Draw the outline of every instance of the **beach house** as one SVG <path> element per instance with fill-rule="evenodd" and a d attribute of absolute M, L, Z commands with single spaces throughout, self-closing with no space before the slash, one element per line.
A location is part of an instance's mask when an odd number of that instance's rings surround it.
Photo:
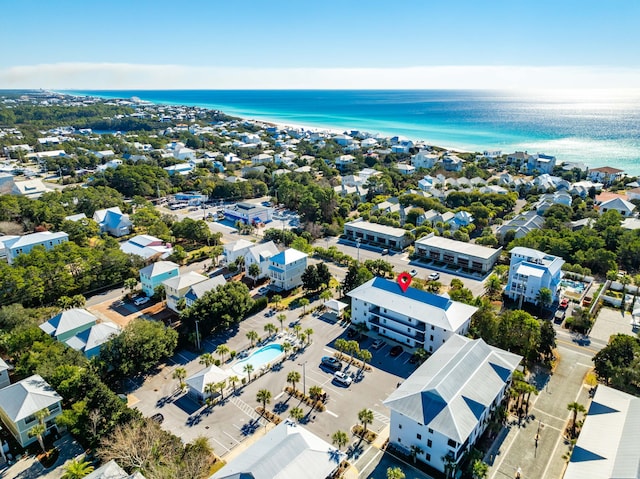
<path fill-rule="evenodd" d="M 537 304 L 539 300 L 538 295 L 541 288 L 548 288 L 552 294 L 552 302 L 558 301 L 560 285 L 563 274 L 561 269 L 564 262 L 562 258 L 530 248 L 522 247 L 515 247 L 510 252 L 511 256 L 508 280 L 505 293 L 511 299 Z"/>
<path fill-rule="evenodd" d="M 99 225 L 101 233 L 107 233 L 115 237 L 119 237 L 127 235 L 131 232 L 133 225 L 129 218 L 129 215 L 122 213 L 119 206 L 95 211 L 92 219 Z"/>
<path fill-rule="evenodd" d="M 177 313 L 181 312 L 179 303 L 182 298 L 184 298 L 191 287 L 196 284 L 207 280 L 207 277 L 195 272 L 191 271 L 163 281 L 162 284 L 165 289 L 167 308 Z"/>
<path fill-rule="evenodd" d="M 292 248 L 287 249 L 270 257 L 268 270 L 271 281 L 271 287 L 276 289 L 288 291 L 302 285 L 302 275 L 307 266 L 307 261 L 308 255 L 302 252 Z"/>
<path fill-rule="evenodd" d="M 68 234 L 64 232 L 53 232 L 45 231 L 16 237 L 12 239 L 6 240 L 2 243 L 5 249 L 5 255 L 9 264 L 12 264 L 16 257 L 21 254 L 28 254 L 35 246 L 43 246 L 47 251 L 64 242 L 68 241 Z"/>
<path fill-rule="evenodd" d="M 179 275 L 179 266 L 173 262 L 167 261 L 158 261 L 143 268 L 139 271 L 139 276 L 142 290 L 146 296 L 150 297 L 154 295 L 156 288 L 162 284 L 162 282 L 168 279 Z"/>

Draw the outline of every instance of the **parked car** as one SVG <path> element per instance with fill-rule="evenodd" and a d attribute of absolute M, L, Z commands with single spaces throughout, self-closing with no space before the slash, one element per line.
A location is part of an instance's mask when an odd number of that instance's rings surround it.
<path fill-rule="evenodd" d="M 321 360 L 321 364 L 326 367 L 335 371 L 340 371 L 342 368 L 342 363 L 336 358 L 328 356 L 324 356 Z"/>
<path fill-rule="evenodd" d="M 152 420 L 158 423 L 158 424 L 162 424 L 163 420 L 164 422 L 164 416 L 160 413 L 158 413 L 151 416 L 151 420 Z"/>
<path fill-rule="evenodd" d="M 389 254 L 389 250 L 387 249 L 383 249 L 381 253 L 383 255 L 387 255 Z"/>
<path fill-rule="evenodd" d="M 339 371 L 338 371 L 336 372 L 335 372 L 333 377 L 333 381 L 337 383 L 348 387 L 352 382 L 352 378 L 347 374 L 343 372 Z"/>
<path fill-rule="evenodd" d="M 150 301 L 150 298 L 145 296 L 140 296 L 142 297 L 139 297 L 134 300 L 134 304 L 137 306 L 141 306 L 141 305 L 145 304 Z"/>
<path fill-rule="evenodd" d="M 440 274 L 436 272 L 435 273 L 431 273 L 428 277 L 429 280 L 435 280 L 433 281 L 440 279 Z"/>
<path fill-rule="evenodd" d="M 265 317 L 271 317 L 275 315 L 276 314 L 276 310 L 274 309 L 270 309 L 265 313 Z"/>
<path fill-rule="evenodd" d="M 413 278 L 414 277 L 418 275 L 418 271 L 416 269 L 412 269 L 410 272 L 410 274 Z"/>
<path fill-rule="evenodd" d="M 565 309 L 568 307 L 569 303 L 569 302 L 568 298 L 564 297 L 566 298 L 562 298 L 559 305 L 561 309 Z"/>
<path fill-rule="evenodd" d="M 260 288 L 259 287 L 258 294 L 262 295 L 266 295 L 269 291 L 269 288 L 266 286 L 264 286 Z"/>
<path fill-rule="evenodd" d="M 399 356 L 403 352 L 403 348 L 399 345 L 397 345 L 392 347 L 389 354 L 393 357 Z"/>
<path fill-rule="evenodd" d="M 372 348 L 377 350 L 384 346 L 386 343 L 383 339 L 379 338 L 372 343 Z"/>

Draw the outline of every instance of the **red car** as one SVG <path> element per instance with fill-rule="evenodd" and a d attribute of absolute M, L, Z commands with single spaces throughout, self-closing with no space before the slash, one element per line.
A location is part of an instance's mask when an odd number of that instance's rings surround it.
<path fill-rule="evenodd" d="M 559 306 L 561 307 L 559 308 L 566 309 L 568 307 L 569 301 L 567 298 L 562 298 L 562 299 Z"/>

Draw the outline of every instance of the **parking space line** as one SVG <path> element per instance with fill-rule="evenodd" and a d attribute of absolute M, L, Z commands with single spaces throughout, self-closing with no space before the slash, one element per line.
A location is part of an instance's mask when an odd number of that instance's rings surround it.
<path fill-rule="evenodd" d="M 279 399 L 283 394 L 285 394 L 283 390 L 282 392 L 275 396 L 274 399 L 275 400 Z"/>
<path fill-rule="evenodd" d="M 369 466 L 377 459 L 382 452 L 381 450 L 378 450 L 372 459 L 360 470 L 365 471 L 366 471 Z M 368 450 L 367 451 L 368 453 Z"/>
<path fill-rule="evenodd" d="M 234 441 L 238 444 L 240 444 L 240 441 L 239 441 L 235 438 L 229 434 L 225 431 L 222 432 L 225 434 Z"/>
<path fill-rule="evenodd" d="M 339 416 L 331 411 L 330 411 L 327 409 L 325 409 L 325 412 L 330 415 L 336 418 L 340 417 Z"/>
<path fill-rule="evenodd" d="M 222 443 L 215 439 L 215 437 L 211 436 L 209 436 L 209 437 L 223 448 L 225 449 L 225 451 L 221 456 L 231 451 L 232 450 L 227 447 Z"/>

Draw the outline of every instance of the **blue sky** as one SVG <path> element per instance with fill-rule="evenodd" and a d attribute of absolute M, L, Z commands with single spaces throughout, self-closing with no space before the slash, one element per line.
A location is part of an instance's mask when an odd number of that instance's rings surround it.
<path fill-rule="evenodd" d="M 483 87 L 488 83 L 486 76 L 495 76 L 494 83 L 500 87 L 571 86 L 631 87 L 639 84 L 640 2 L 633 0 L 582 1 L 464 0 L 384 1 L 380 0 L 262 1 L 213 1 L 115 0 L 107 2 L 64 0 L 0 0 L 5 47 L 0 58 L 0 87 L 89 88 L 172 88 L 263 87 L 294 87 L 323 84 L 329 87 L 377 87 L 397 84 L 399 88 L 446 83 L 446 76 L 481 77 L 457 79 L 452 83 Z M 547 71 L 557 79 L 540 77 Z"/>

